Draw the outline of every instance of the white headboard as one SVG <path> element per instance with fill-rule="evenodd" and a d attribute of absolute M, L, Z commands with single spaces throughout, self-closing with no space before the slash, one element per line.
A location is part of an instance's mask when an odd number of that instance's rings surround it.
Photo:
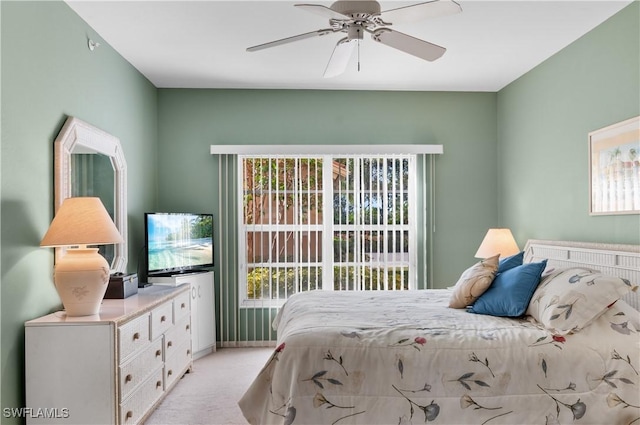
<path fill-rule="evenodd" d="M 620 277 L 628 280 L 636 285 L 640 285 L 640 245 L 613 244 L 542 240 L 528 240 L 525 247 L 524 262 L 534 262 L 547 259 L 547 266 L 560 267 L 582 266 L 598 270 L 606 274 Z M 640 294 L 637 290 L 626 295 L 623 299 L 637 310 L 640 310 Z"/>

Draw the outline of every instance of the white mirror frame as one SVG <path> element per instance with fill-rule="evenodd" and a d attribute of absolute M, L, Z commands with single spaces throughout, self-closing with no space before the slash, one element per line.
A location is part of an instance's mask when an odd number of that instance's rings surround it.
<path fill-rule="evenodd" d="M 128 257 L 127 240 L 127 182 L 126 163 L 119 139 L 75 117 L 68 117 L 64 125 L 54 143 L 55 185 L 54 193 L 55 197 L 55 213 L 60 207 L 64 199 L 71 197 L 72 192 L 71 167 L 71 153 L 100 153 L 110 158 L 114 171 L 114 211 L 114 222 L 125 242 L 114 246 L 114 258 L 111 264 L 111 273 L 120 272 L 125 272 Z M 65 252 L 65 248 L 56 248 L 55 257 L 57 261 Z"/>

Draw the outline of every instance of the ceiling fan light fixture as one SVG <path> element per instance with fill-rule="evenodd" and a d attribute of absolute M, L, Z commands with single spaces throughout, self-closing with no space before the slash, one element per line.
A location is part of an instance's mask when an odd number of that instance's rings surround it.
<path fill-rule="evenodd" d="M 355 24 L 351 25 L 350 24 L 347 30 L 348 38 L 350 40 L 361 40 L 363 39 L 364 29 L 361 25 Z"/>

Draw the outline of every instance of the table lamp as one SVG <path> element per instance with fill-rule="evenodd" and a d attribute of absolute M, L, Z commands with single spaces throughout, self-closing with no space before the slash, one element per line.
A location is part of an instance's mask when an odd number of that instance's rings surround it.
<path fill-rule="evenodd" d="M 89 248 L 88 245 L 96 245 L 124 243 L 123 239 L 100 199 L 96 197 L 73 197 L 64 200 L 40 244 L 41 247 L 69 247 L 64 255 L 57 262 L 54 269 L 54 284 L 68 316 L 83 316 L 97 314 L 108 285 L 110 273 L 110 267 L 105 258 L 98 253 L 98 248 Z"/>
<path fill-rule="evenodd" d="M 475 255 L 476 258 L 488 258 L 500 253 L 500 258 L 507 257 L 516 254 L 520 251 L 510 229 L 506 228 L 490 228 L 486 234 Z"/>

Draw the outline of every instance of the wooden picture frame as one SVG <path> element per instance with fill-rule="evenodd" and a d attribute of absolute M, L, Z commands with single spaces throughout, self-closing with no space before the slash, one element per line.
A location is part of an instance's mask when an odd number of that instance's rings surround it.
<path fill-rule="evenodd" d="M 640 116 L 639 116 L 588 133 L 589 159 L 589 215 L 640 214 Z"/>

